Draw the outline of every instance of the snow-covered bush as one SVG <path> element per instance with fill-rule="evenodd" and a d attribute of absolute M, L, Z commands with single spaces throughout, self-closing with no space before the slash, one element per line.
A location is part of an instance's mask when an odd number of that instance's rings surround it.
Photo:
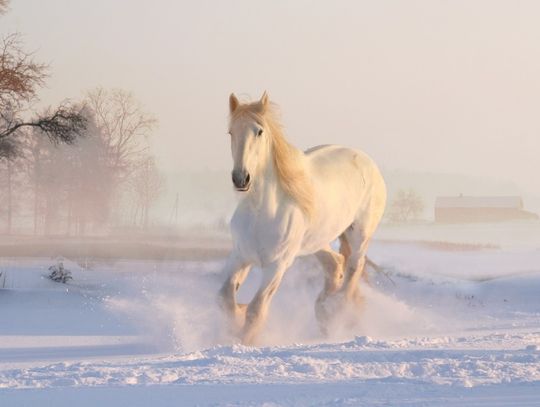
<path fill-rule="evenodd" d="M 49 271 L 51 271 L 50 275 L 49 276 L 50 279 L 56 282 L 66 283 L 68 281 L 72 279 L 71 272 L 68 270 L 64 268 L 63 262 L 59 260 L 56 265 L 49 267 Z"/>

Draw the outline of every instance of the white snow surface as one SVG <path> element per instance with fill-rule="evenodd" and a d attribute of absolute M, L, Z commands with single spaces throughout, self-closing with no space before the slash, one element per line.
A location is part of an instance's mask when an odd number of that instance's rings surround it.
<path fill-rule="evenodd" d="M 229 335 L 216 301 L 224 260 L 192 261 L 134 261 L 96 262 L 90 270 L 66 259 L 65 264 L 74 277 L 68 284 L 55 283 L 45 278 L 52 259 L 0 259 L 0 270 L 6 277 L 0 297 L 0 406 L 83 406 L 127 404 L 131 406 L 208 405 L 216 406 L 363 405 L 470 405 L 477 406 L 540 405 L 540 239 L 537 244 L 508 248 L 458 247 L 399 241 L 374 241 L 369 255 L 388 275 L 369 271 L 369 283 L 363 282 L 364 309 L 345 312 L 334 323 L 332 333 L 325 338 L 319 333 L 312 306 L 322 285 L 322 271 L 313 257 L 298 259 L 286 276 L 272 304 L 269 319 L 258 347 L 241 346 Z M 239 294 L 241 301 L 247 301 L 256 289 L 261 272 L 255 269 Z"/>

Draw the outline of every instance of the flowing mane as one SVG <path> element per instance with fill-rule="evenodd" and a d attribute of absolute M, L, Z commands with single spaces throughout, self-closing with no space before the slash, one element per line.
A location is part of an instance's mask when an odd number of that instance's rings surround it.
<path fill-rule="evenodd" d="M 249 116 L 265 127 L 270 131 L 271 151 L 275 171 L 280 185 L 287 195 L 288 195 L 297 203 L 308 218 L 312 218 L 314 211 L 314 205 L 313 188 L 311 182 L 306 173 L 304 167 L 303 152 L 296 148 L 287 141 L 284 136 L 282 126 L 277 118 L 276 109 L 271 103 L 264 108 L 259 102 L 245 104 L 239 105 L 232 115 L 233 120 L 241 116 L 245 115 Z"/>

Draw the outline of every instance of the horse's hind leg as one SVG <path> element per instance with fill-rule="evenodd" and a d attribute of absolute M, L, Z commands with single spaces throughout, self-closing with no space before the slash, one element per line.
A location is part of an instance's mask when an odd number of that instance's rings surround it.
<path fill-rule="evenodd" d="M 325 281 L 324 286 L 317 299 L 315 305 L 315 313 L 319 326 L 319 327 L 323 334 L 326 334 L 327 329 L 327 325 L 331 316 L 332 312 L 329 308 L 329 304 L 326 303 L 327 298 L 339 290 L 343 283 L 344 271 L 345 255 L 341 253 L 337 253 L 329 246 L 315 254 L 321 264 L 325 272 Z"/>
<path fill-rule="evenodd" d="M 369 243 L 369 237 L 361 227 L 357 223 L 353 223 L 344 233 L 347 241 L 350 247 L 350 255 L 347 260 L 345 274 L 344 282 L 341 290 L 348 302 L 359 304 L 363 301 L 359 290 L 359 281 L 364 272 L 366 261 L 366 255 Z"/>
<path fill-rule="evenodd" d="M 343 233 L 339 236 L 340 246 L 340 254 L 343 255 L 345 263 L 346 263 L 351 254 L 351 248 L 345 233 Z"/>

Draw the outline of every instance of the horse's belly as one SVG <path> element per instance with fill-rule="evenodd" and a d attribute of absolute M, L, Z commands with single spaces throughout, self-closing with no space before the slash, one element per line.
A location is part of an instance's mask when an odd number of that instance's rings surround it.
<path fill-rule="evenodd" d="M 343 232 L 354 221 L 355 211 L 351 210 L 336 214 L 329 214 L 327 218 L 319 222 L 312 223 L 305 233 L 301 248 L 300 255 L 305 255 L 314 253 L 328 246 L 328 244 L 338 238 Z"/>
<path fill-rule="evenodd" d="M 346 228 L 352 224 L 357 214 L 361 197 L 359 193 L 352 193 L 344 188 L 343 191 L 333 190 L 334 195 L 321 195 L 320 201 L 317 204 L 317 215 L 310 223 L 306 230 L 302 244 L 301 254 L 304 255 L 314 253 L 328 246 L 328 244 L 340 236 Z"/>

